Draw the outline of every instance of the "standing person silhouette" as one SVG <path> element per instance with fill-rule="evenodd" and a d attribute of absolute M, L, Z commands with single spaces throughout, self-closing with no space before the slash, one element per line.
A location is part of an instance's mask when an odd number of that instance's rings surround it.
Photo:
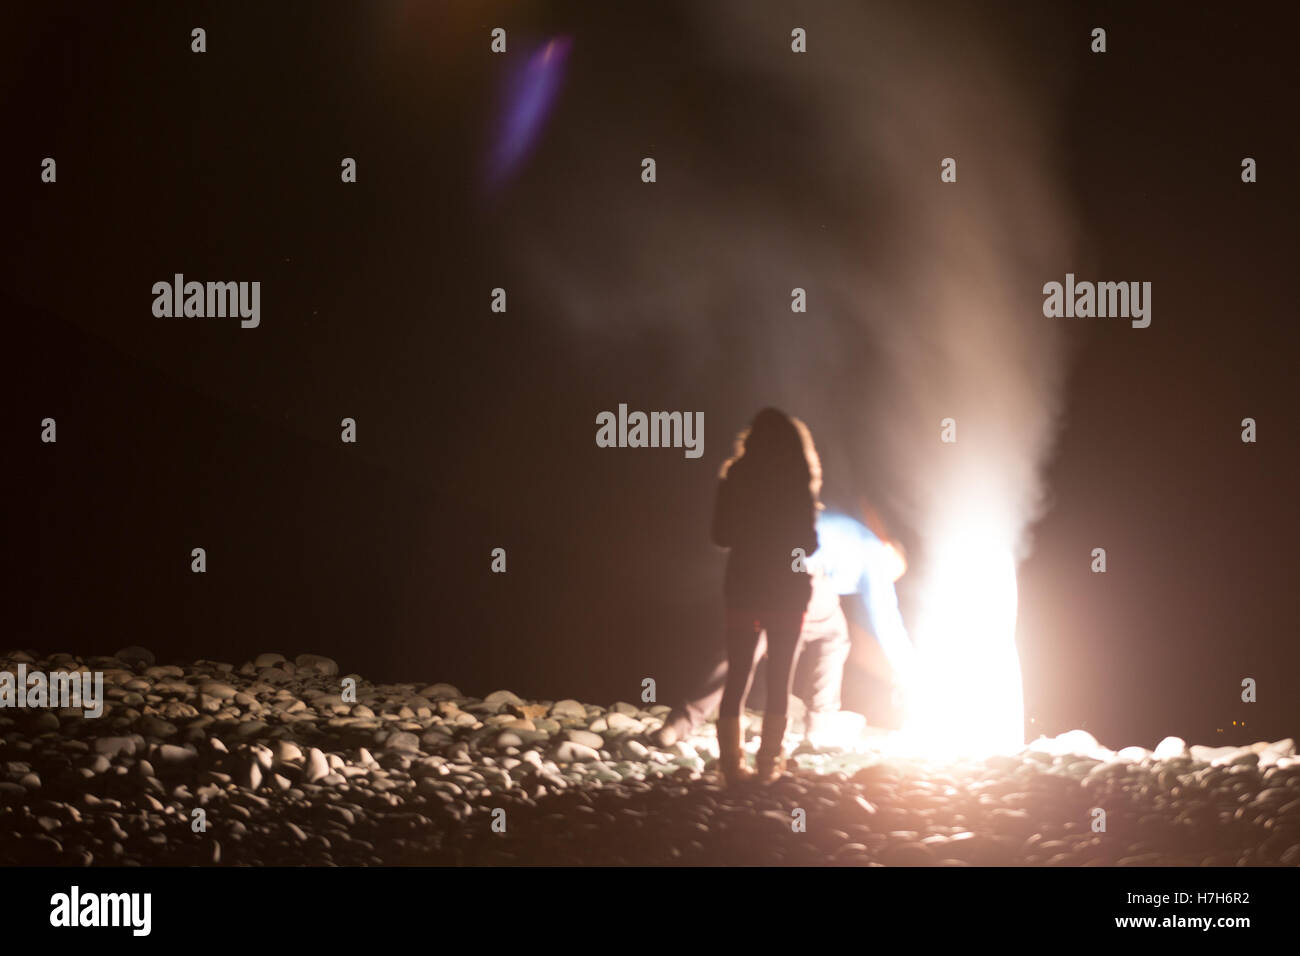
<path fill-rule="evenodd" d="M 728 785 L 748 777 L 741 748 L 740 718 L 752 678 L 757 641 L 766 629 L 769 689 L 756 765 L 758 778 L 765 783 L 777 778 L 785 767 L 783 748 L 793 671 L 804 614 L 813 591 L 802 557 L 817 551 L 816 517 L 820 506 L 821 467 L 810 433 L 802 422 L 775 409 L 766 407 L 757 414 L 750 426 L 737 437 L 735 455 L 724 464 L 716 496 L 712 527 L 713 542 L 729 551 L 724 580 L 728 666 L 726 684 L 718 712 L 719 770 Z"/>

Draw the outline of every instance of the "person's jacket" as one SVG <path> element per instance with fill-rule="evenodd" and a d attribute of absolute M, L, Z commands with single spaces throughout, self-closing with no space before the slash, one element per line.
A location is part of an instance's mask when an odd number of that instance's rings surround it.
<path fill-rule="evenodd" d="M 816 511 L 811 494 L 805 489 L 780 489 L 748 480 L 748 475 L 733 473 L 720 481 L 716 495 L 711 534 L 714 544 L 729 550 L 723 591 L 730 606 L 802 611 L 808 602 L 811 591 L 810 575 L 794 568 L 817 550 Z"/>

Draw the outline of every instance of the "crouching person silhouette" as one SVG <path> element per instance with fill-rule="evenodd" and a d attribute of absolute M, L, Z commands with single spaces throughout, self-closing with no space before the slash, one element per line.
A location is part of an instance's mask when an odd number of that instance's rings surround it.
<path fill-rule="evenodd" d="M 821 479 L 820 463 L 809 432 L 801 421 L 766 407 L 737 438 L 735 455 L 723 467 L 713 513 L 712 536 L 714 543 L 729 550 L 724 580 L 728 669 L 718 717 L 719 771 L 728 785 L 748 777 L 741 747 L 740 717 L 751 684 L 758 641 L 766 630 L 769 690 L 757 760 L 757 777 L 767 783 L 784 771 L 783 741 L 786 728 L 793 669 L 804 615 L 812 593 L 811 579 L 795 548 L 810 556 L 817 550 L 816 520 Z"/>

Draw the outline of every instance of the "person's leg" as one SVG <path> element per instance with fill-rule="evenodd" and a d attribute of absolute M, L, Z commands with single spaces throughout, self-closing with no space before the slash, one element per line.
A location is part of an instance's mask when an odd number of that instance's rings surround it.
<path fill-rule="evenodd" d="M 739 717 L 749 690 L 762 630 L 752 612 L 727 609 L 726 638 L 728 657 L 724 689 L 719 705 L 719 716 Z"/>
<path fill-rule="evenodd" d="M 770 615 L 768 622 L 768 701 L 764 716 L 761 741 L 758 756 L 758 777 L 767 782 L 774 779 L 784 770 L 783 743 L 786 728 L 791 685 L 795 659 L 798 652 L 802 619 L 802 612 L 793 615 L 785 614 Z"/>
<path fill-rule="evenodd" d="M 724 691 L 728 669 L 727 659 L 723 656 L 715 665 L 692 697 L 683 701 L 673 708 L 665 720 L 663 725 L 652 737 L 654 744 L 666 749 L 692 732 L 719 706 Z"/>
<path fill-rule="evenodd" d="M 667 716 L 662 727 L 651 737 L 656 745 L 666 749 L 682 738 L 692 733 L 713 714 L 719 711 L 729 670 L 728 660 L 724 653 L 707 676 L 698 686 L 693 696 L 680 702 Z M 751 679 L 765 651 L 765 634 L 760 632 L 752 653 Z M 722 650 L 726 651 L 726 639 Z"/>
<path fill-rule="evenodd" d="M 808 681 L 805 698 L 810 713 L 833 713 L 842 710 L 842 690 L 845 667 L 851 647 L 846 621 L 842 614 L 832 627 L 821 629 L 813 641 L 805 639 L 800 647 L 799 670 L 807 673 Z"/>
<path fill-rule="evenodd" d="M 730 785 L 746 778 L 749 774 L 744 765 L 740 722 L 742 709 L 748 692 L 761 631 L 752 613 L 728 609 L 726 631 L 728 654 L 728 666 L 725 687 L 719 707 L 717 727 L 719 754 L 718 768 L 726 784 Z"/>
<path fill-rule="evenodd" d="M 683 703 L 681 709 L 684 716 L 688 719 L 687 730 L 693 730 L 706 721 L 709 717 L 720 709 L 721 700 L 725 691 L 727 675 L 730 669 L 728 661 L 723 658 L 715 667 L 708 677 L 701 685 L 693 698 Z M 765 632 L 759 631 L 750 660 L 750 685 L 766 649 Z"/>
<path fill-rule="evenodd" d="M 820 638 L 816 631 L 805 628 L 800 637 L 799 651 L 797 655 L 791 688 L 793 695 L 803 701 L 807 709 L 811 709 L 816 687 L 815 684 L 814 665 L 818 656 L 816 644 Z"/>
<path fill-rule="evenodd" d="M 801 646 L 799 658 L 801 670 L 806 662 L 810 679 L 808 695 L 804 698 L 808 706 L 805 736 L 815 746 L 841 743 L 840 730 L 846 726 L 842 712 L 842 691 L 845 667 L 852 645 L 846 627 L 838 633 L 832 632 L 820 636 L 810 644 L 806 642 Z"/>
<path fill-rule="evenodd" d="M 800 644 L 800 619 L 796 617 L 775 618 L 768 629 L 768 669 L 769 699 L 766 711 L 784 716 L 788 713 L 795 658 Z"/>
<path fill-rule="evenodd" d="M 693 730 L 710 717 L 719 707 L 725 689 L 727 676 L 729 669 L 728 661 L 724 659 L 719 661 L 698 688 L 695 695 L 683 704 L 682 710 L 687 719 L 687 731 Z"/>

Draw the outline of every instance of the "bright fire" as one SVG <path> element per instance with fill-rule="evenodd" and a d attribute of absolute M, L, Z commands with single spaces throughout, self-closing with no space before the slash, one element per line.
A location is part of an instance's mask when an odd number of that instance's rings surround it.
<path fill-rule="evenodd" d="M 907 681 L 904 727 L 899 742 L 910 752 L 936 756 L 978 756 L 1018 750 L 1024 745 L 1022 684 L 1019 659 L 1015 644 L 1017 597 L 1015 562 L 1010 548 L 1001 544 L 1000 536 L 972 528 L 949 537 L 936 558 L 924 592 L 923 614 L 916 630 L 917 652 L 916 668 Z"/>

